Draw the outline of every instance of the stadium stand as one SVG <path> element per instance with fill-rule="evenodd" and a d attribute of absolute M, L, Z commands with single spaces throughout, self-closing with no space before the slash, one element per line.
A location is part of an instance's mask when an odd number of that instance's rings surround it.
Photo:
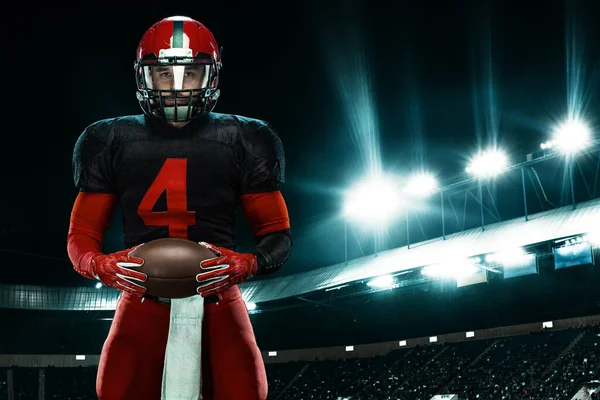
<path fill-rule="evenodd" d="M 600 380 L 600 324 L 558 330 L 546 329 L 514 336 L 424 344 L 392 350 L 385 354 L 368 357 L 352 357 L 309 361 L 267 362 L 267 371 L 270 387 L 269 400 L 315 399 L 382 400 L 428 400 L 439 394 L 446 393 L 456 394 L 460 400 L 476 399 L 571 400 L 585 385 L 597 387 Z M 31 367 L 5 366 L 0 371 L 0 400 L 10 400 L 8 393 L 11 386 L 16 400 L 44 399 L 63 400 L 89 400 L 97 398 L 94 394 L 96 365 L 72 367 L 57 367 L 49 366 Z"/>

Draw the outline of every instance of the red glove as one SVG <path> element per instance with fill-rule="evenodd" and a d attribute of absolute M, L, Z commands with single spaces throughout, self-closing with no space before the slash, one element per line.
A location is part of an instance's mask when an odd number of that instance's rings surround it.
<path fill-rule="evenodd" d="M 207 297 L 218 293 L 232 286 L 237 285 L 257 274 L 258 270 L 258 265 L 256 257 L 252 254 L 246 253 L 238 253 L 228 249 L 215 246 L 205 242 L 200 242 L 199 244 L 213 251 L 217 257 L 202 261 L 199 265 L 204 272 L 197 274 L 196 279 L 200 284 L 196 290 L 203 297 Z"/>
<path fill-rule="evenodd" d="M 132 251 L 142 245 L 139 245 L 132 248 L 106 255 L 100 254 L 92 258 L 92 272 L 97 279 L 107 286 L 111 286 L 117 289 L 137 295 L 141 297 L 145 294 L 146 288 L 133 281 L 144 282 L 147 280 L 147 275 L 133 269 L 143 265 L 143 259 L 129 255 Z"/>

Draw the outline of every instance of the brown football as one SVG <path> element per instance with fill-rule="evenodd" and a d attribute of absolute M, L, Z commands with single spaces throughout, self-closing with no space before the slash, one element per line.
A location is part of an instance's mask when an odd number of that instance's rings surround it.
<path fill-rule="evenodd" d="M 184 298 L 197 294 L 196 289 L 198 285 L 196 281 L 196 274 L 200 272 L 200 261 L 215 257 L 215 253 L 194 241 L 180 238 L 162 238 L 145 243 L 134 250 L 130 255 L 144 259 L 143 265 L 135 269 L 147 275 L 147 282 L 139 283 L 147 289 L 147 293 L 151 295 L 166 298 Z"/>

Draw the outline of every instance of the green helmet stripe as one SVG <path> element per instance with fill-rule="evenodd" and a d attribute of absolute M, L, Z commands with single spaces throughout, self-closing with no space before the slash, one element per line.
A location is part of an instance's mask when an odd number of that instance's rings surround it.
<path fill-rule="evenodd" d="M 173 21 L 173 33 L 172 48 L 182 48 L 183 46 L 183 36 L 184 32 L 183 27 L 183 21 Z"/>

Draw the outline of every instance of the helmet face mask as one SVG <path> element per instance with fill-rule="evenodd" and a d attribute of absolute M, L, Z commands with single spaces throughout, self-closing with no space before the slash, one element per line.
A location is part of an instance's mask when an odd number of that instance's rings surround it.
<path fill-rule="evenodd" d="M 171 122 L 185 122 L 212 111 L 219 96 L 218 80 L 221 64 L 215 38 L 202 24 L 185 17 L 171 17 L 157 23 L 146 32 L 138 48 L 138 57 L 134 65 L 137 87 L 137 98 L 144 113 Z"/>

